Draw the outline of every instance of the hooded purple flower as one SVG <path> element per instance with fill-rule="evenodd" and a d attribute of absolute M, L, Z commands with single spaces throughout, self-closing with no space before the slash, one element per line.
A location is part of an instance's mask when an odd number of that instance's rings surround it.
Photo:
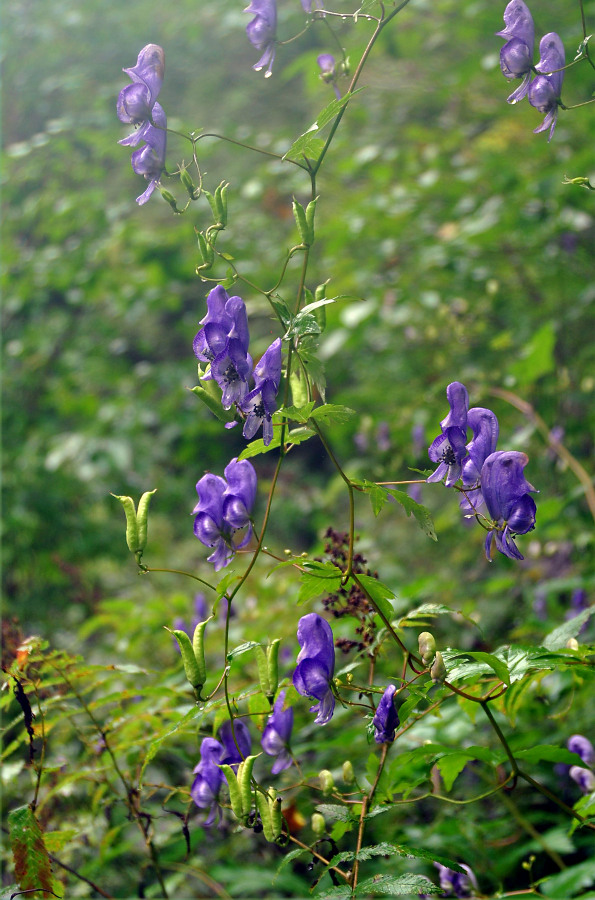
<path fill-rule="evenodd" d="M 483 408 L 473 408 L 468 411 L 467 424 L 473 433 L 473 439 L 465 446 L 469 457 L 463 462 L 462 475 L 463 486 L 468 493 L 461 501 L 460 506 L 465 513 L 470 514 L 478 510 L 484 502 L 480 486 L 480 479 L 481 469 L 486 458 L 496 450 L 499 431 L 499 426 L 496 416 L 491 410 Z"/>
<path fill-rule="evenodd" d="M 395 738 L 395 731 L 400 723 L 399 717 L 394 702 L 394 696 L 396 691 L 396 687 L 390 683 L 385 690 L 376 710 L 373 720 L 373 724 L 375 727 L 375 739 L 376 743 L 392 742 Z"/>
<path fill-rule="evenodd" d="M 203 326 L 196 335 L 193 342 L 193 350 L 199 360 L 210 363 L 210 372 L 201 376 L 203 380 L 215 379 L 222 390 L 222 406 L 228 410 L 233 403 L 242 401 L 248 391 L 248 380 L 252 366 L 252 359 L 248 353 L 249 333 L 246 308 L 243 300 L 238 295 L 230 298 L 222 286 L 216 286 L 207 297 L 207 315 L 199 322 Z"/>
<path fill-rule="evenodd" d="M 453 896 L 459 898 L 465 898 L 472 897 L 478 890 L 476 878 L 471 868 L 465 864 L 461 864 L 461 868 L 465 869 L 465 873 L 459 873 L 439 863 L 434 863 L 439 872 L 440 886 L 447 896 Z"/>
<path fill-rule="evenodd" d="M 156 100 L 161 88 L 164 74 L 164 51 L 158 44 L 148 44 L 139 53 L 136 66 L 122 70 L 129 75 L 133 83 L 123 88 L 119 95 L 117 103 L 117 116 L 123 123 L 143 126 L 150 122 Z M 133 145 L 145 138 L 142 128 L 131 136 L 120 143 Z"/>
<path fill-rule="evenodd" d="M 237 550 L 249 544 L 252 534 L 250 515 L 256 496 L 257 480 L 256 473 L 251 463 L 247 460 L 240 461 L 233 459 L 224 470 L 225 479 L 207 472 L 196 484 L 199 500 L 193 511 L 195 516 L 194 527 L 194 534 L 204 545 L 215 549 L 207 561 L 214 563 L 215 572 L 228 565 Z M 240 543 L 236 543 L 233 538 L 234 531 L 247 527 L 246 533 Z"/>
<path fill-rule="evenodd" d="M 293 708 L 283 709 L 286 691 L 281 691 L 275 703 L 262 735 L 261 744 L 263 750 L 268 756 L 276 757 L 272 767 L 272 774 L 277 774 L 291 766 L 292 762 L 289 750 L 289 745 L 293 724 Z"/>
<path fill-rule="evenodd" d="M 588 766 L 592 767 L 595 763 L 595 750 L 592 744 L 587 738 L 580 734 L 574 734 L 567 740 L 567 749 L 571 752 L 573 752 L 580 756 L 584 763 Z"/>
<path fill-rule="evenodd" d="M 167 129 L 167 122 L 165 114 L 159 103 L 155 103 L 153 109 L 153 120 L 158 128 L 149 123 L 136 134 L 142 130 L 145 143 L 143 147 L 138 149 L 132 153 L 131 161 L 132 167 L 135 173 L 143 176 L 149 183 L 148 187 L 135 201 L 140 205 L 144 205 L 149 199 L 158 183 L 165 166 Z"/>
<path fill-rule="evenodd" d="M 438 482 L 445 478 L 445 486 L 452 487 L 462 475 L 462 463 L 467 454 L 466 446 L 468 395 L 465 386 L 458 382 L 454 382 L 448 385 L 446 393 L 450 406 L 450 411 L 446 418 L 441 421 L 442 433 L 435 438 L 428 450 L 428 455 L 433 462 L 440 464 L 434 473 L 425 480 L 429 483 Z"/>
<path fill-rule="evenodd" d="M 500 63 L 502 72 L 507 79 L 522 78 L 521 85 L 507 98 L 508 102 L 514 104 L 526 96 L 530 84 L 533 65 L 534 35 L 534 23 L 530 12 L 523 0 L 510 0 L 504 12 L 505 28 L 496 35 L 507 39 L 507 43 L 500 50 Z"/>
<path fill-rule="evenodd" d="M 218 736 L 223 745 L 223 751 L 221 760 L 221 764 L 227 764 L 233 767 L 237 767 L 242 760 L 249 756 L 251 751 L 252 742 L 249 730 L 246 724 L 240 719 L 234 719 L 233 734 L 230 720 L 226 720 L 221 726 L 218 732 Z"/>
<path fill-rule="evenodd" d="M 512 559 L 524 559 L 514 541 L 515 534 L 525 534 L 535 527 L 536 504 L 528 493 L 537 491 L 525 478 L 523 472 L 528 460 L 527 454 L 517 451 L 496 451 L 488 456 L 481 469 L 481 487 L 491 524 L 485 543 L 486 558 L 490 560 L 494 535 L 497 549 L 503 554 Z"/>
<path fill-rule="evenodd" d="M 595 792 L 595 774 L 589 769 L 577 766 L 572 766 L 569 771 L 569 775 L 577 784 L 583 793 L 588 794 Z"/>
<path fill-rule="evenodd" d="M 253 438 L 262 424 L 263 430 L 263 440 L 265 447 L 269 445 L 273 437 L 272 416 L 276 409 L 276 396 L 279 388 L 282 356 L 281 351 L 281 339 L 277 338 L 267 349 L 255 367 L 253 373 L 255 384 L 254 389 L 248 393 L 239 405 L 241 409 L 247 416 L 242 435 L 249 440 Z"/>
<path fill-rule="evenodd" d="M 243 10 L 256 16 L 248 25 L 246 30 L 249 40 L 256 49 L 264 52 L 259 61 L 252 67 L 256 71 L 260 71 L 267 65 L 266 78 L 270 77 L 275 56 L 276 31 L 277 27 L 277 13 L 276 0 L 251 0 L 250 5 Z"/>
<path fill-rule="evenodd" d="M 209 813 L 204 825 L 209 828 L 219 818 L 221 813 L 217 800 L 220 788 L 224 780 L 224 776 L 219 767 L 224 748 L 215 738 L 204 738 L 201 744 L 200 752 L 201 758 L 194 770 L 195 778 L 191 788 L 191 796 L 197 806 L 201 809 L 208 809 Z"/>
<path fill-rule="evenodd" d="M 542 124 L 534 130 L 534 134 L 549 130 L 548 143 L 552 138 L 556 125 L 564 71 L 555 71 L 563 68 L 565 64 L 565 53 L 563 43 L 557 34 L 552 32 L 545 35 L 540 42 L 540 60 L 536 67 L 540 72 L 552 74 L 541 74 L 536 77 L 531 84 L 528 91 L 529 103 L 541 112 L 546 114 Z"/>
<path fill-rule="evenodd" d="M 301 649 L 296 660 L 297 665 L 293 675 L 293 683 L 297 691 L 303 696 L 313 698 L 319 702 L 309 709 L 318 713 L 314 723 L 323 725 L 329 722 L 334 712 L 335 700 L 331 688 L 331 682 L 334 673 L 335 655 L 333 635 L 330 625 L 319 614 L 311 613 L 299 619 L 297 637 Z"/>

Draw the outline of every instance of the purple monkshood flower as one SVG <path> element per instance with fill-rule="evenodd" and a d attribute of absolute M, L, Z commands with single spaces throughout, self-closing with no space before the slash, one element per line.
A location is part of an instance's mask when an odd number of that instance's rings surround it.
<path fill-rule="evenodd" d="M 161 88 L 164 74 L 164 51 L 158 44 L 148 44 L 139 53 L 136 66 L 122 70 L 129 75 L 133 83 L 123 88 L 119 95 L 117 103 L 117 116 L 123 123 L 143 126 L 150 122 L 155 102 Z M 143 127 L 132 134 L 133 140 L 127 139 L 119 143 L 128 143 L 134 145 L 144 138 Z"/>
<path fill-rule="evenodd" d="M 546 114 L 542 124 L 534 130 L 534 134 L 549 130 L 548 143 L 553 135 L 556 125 L 561 93 L 564 71 L 554 71 L 563 69 L 565 62 L 565 53 L 563 44 L 560 38 L 556 33 L 552 32 L 545 35 L 540 42 L 540 60 L 536 67 L 539 72 L 548 74 L 539 74 L 532 82 L 528 91 L 529 103 L 541 112 Z"/>
<path fill-rule="evenodd" d="M 272 416 L 276 409 L 276 398 L 279 387 L 281 372 L 281 339 L 277 338 L 267 349 L 255 367 L 253 374 L 255 386 L 238 405 L 247 416 L 242 435 L 248 440 L 252 439 L 262 424 L 263 430 L 263 440 L 265 447 L 269 445 L 273 437 Z"/>
<path fill-rule="evenodd" d="M 257 477 L 254 468 L 248 460 L 238 461 L 236 457 L 229 463 L 224 472 L 225 478 L 208 473 L 199 480 L 196 485 L 199 500 L 193 511 L 194 517 L 194 534 L 203 544 L 215 550 L 207 560 L 213 563 L 216 571 L 228 565 L 237 550 L 249 544 L 252 534 L 250 515 L 256 497 Z M 247 528 L 245 535 L 239 543 L 234 542 L 233 535 L 236 530 Z"/>
<path fill-rule="evenodd" d="M 469 457 L 463 462 L 462 473 L 463 486 L 467 492 L 467 496 L 462 499 L 460 503 L 461 509 L 467 514 L 472 514 L 478 510 L 484 502 L 480 484 L 480 477 L 483 464 L 489 455 L 495 452 L 499 433 L 499 426 L 496 416 L 491 410 L 484 408 L 473 408 L 468 411 L 467 424 L 473 433 L 473 439 L 465 446 Z"/>
<path fill-rule="evenodd" d="M 277 25 L 277 11 L 276 0 L 251 0 L 250 5 L 243 10 L 256 16 L 248 25 L 246 30 L 249 40 L 256 49 L 264 53 L 253 67 L 254 71 L 260 71 L 266 66 L 265 78 L 271 77 L 275 54 L 276 33 Z"/>
<path fill-rule="evenodd" d="M 574 734 L 567 740 L 567 749 L 571 752 L 573 752 L 580 756 L 584 763 L 592 768 L 595 763 L 595 750 L 592 744 L 587 738 L 580 734 Z"/>
<path fill-rule="evenodd" d="M 303 696 L 313 698 L 319 702 L 309 709 L 318 713 L 314 723 L 323 725 L 329 722 L 334 712 L 335 699 L 331 689 L 331 682 L 334 673 L 335 655 L 333 634 L 329 623 L 316 613 L 311 613 L 299 619 L 297 637 L 301 649 L 296 659 L 297 665 L 293 675 L 293 683 L 297 691 Z"/>
<path fill-rule="evenodd" d="M 385 690 L 376 710 L 373 720 L 373 724 L 375 728 L 375 739 L 376 743 L 392 742 L 395 738 L 395 731 L 400 723 L 399 717 L 394 702 L 394 696 L 396 691 L 396 687 L 390 683 Z"/>
<path fill-rule="evenodd" d="M 528 92 L 533 66 L 534 34 L 534 23 L 530 12 L 523 0 L 510 0 L 504 12 L 505 28 L 496 35 L 506 39 L 507 43 L 500 50 L 500 64 L 502 72 L 507 79 L 522 78 L 521 85 L 506 99 L 509 103 L 513 104 L 524 98 Z"/>
<path fill-rule="evenodd" d="M 318 56 L 317 61 L 319 67 L 321 71 L 320 76 L 325 83 L 332 85 L 337 99 L 341 99 L 341 94 L 337 86 L 336 81 L 337 75 L 335 59 L 333 55 L 329 54 L 323 54 Z"/>
<path fill-rule="evenodd" d="M 293 724 L 293 707 L 283 711 L 286 690 L 280 692 L 263 732 L 261 742 L 262 749 L 266 754 L 275 758 L 272 768 L 272 774 L 277 774 L 293 765 L 289 750 L 289 745 Z"/>
<path fill-rule="evenodd" d="M 201 744 L 200 753 L 201 758 L 194 770 L 195 778 L 191 788 L 191 796 L 197 806 L 201 809 L 207 809 L 209 813 L 204 825 L 209 828 L 222 814 L 217 800 L 220 788 L 224 780 L 223 774 L 219 766 L 224 749 L 221 743 L 213 738 L 204 738 Z"/>
<path fill-rule="evenodd" d="M 201 376 L 203 380 L 215 379 L 222 391 L 222 406 L 227 410 L 235 403 L 241 402 L 248 392 L 248 381 L 252 365 L 252 360 L 248 353 L 249 335 L 246 307 L 243 300 L 238 295 L 230 298 L 222 286 L 217 286 L 207 296 L 207 314 L 199 323 L 203 326 L 196 335 L 193 342 L 193 350 L 199 360 L 210 363 L 210 373 Z"/>
<path fill-rule="evenodd" d="M 497 549 L 503 554 L 512 559 L 524 559 L 514 541 L 515 534 L 524 534 L 532 530 L 535 526 L 536 505 L 529 493 L 537 490 L 525 479 L 523 471 L 528 461 L 527 454 L 517 451 L 496 451 L 488 456 L 482 467 L 480 480 L 484 499 L 491 522 L 485 543 L 486 558 L 491 561 L 491 552 L 494 535 Z"/>
<path fill-rule="evenodd" d="M 153 120 L 158 127 L 148 123 L 143 130 L 145 143 L 143 147 L 136 150 L 132 153 L 131 160 L 132 167 L 135 173 L 143 176 L 150 183 L 145 191 L 135 199 L 138 205 L 144 205 L 149 199 L 158 183 L 165 166 L 167 130 L 167 122 L 165 114 L 159 103 L 155 103 L 152 112 Z"/>
<path fill-rule="evenodd" d="M 577 784 L 583 793 L 588 794 L 595 792 L 595 774 L 589 769 L 577 766 L 572 766 L 569 771 L 569 775 Z"/>
<path fill-rule="evenodd" d="M 233 725 L 233 733 L 230 719 L 226 720 L 221 726 L 218 732 L 218 736 L 223 745 L 223 751 L 221 760 L 221 764 L 227 764 L 233 767 L 237 767 L 242 760 L 249 756 L 251 751 L 252 742 L 248 727 L 244 722 L 239 719 L 235 719 Z"/>
<path fill-rule="evenodd" d="M 478 890 L 476 878 L 471 868 L 464 864 L 460 864 L 466 873 L 459 873 L 439 863 L 434 863 L 439 872 L 440 886 L 447 896 L 453 896 L 459 898 L 465 898 L 472 897 Z"/>
<path fill-rule="evenodd" d="M 446 393 L 450 406 L 450 413 L 440 422 L 442 433 L 435 438 L 428 450 L 428 455 L 433 462 L 440 464 L 434 473 L 425 480 L 429 483 L 438 482 L 445 478 L 445 486 L 452 487 L 462 475 L 462 463 L 467 454 L 466 443 L 468 399 L 468 394 L 465 386 L 458 382 L 454 382 L 448 385 Z"/>

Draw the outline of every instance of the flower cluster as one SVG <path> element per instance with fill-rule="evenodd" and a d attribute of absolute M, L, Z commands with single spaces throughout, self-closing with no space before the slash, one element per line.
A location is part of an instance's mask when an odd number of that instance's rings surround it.
<path fill-rule="evenodd" d="M 319 701 L 309 709 L 317 712 L 315 724 L 326 725 L 332 717 L 335 705 L 335 698 L 332 692 L 331 684 L 334 673 L 335 657 L 333 634 L 329 623 L 316 613 L 310 613 L 299 620 L 297 634 L 298 642 L 301 648 L 296 661 L 297 665 L 293 675 L 294 688 L 303 696 Z"/>
<path fill-rule="evenodd" d="M 567 742 L 567 749 L 571 752 L 573 752 L 580 756 L 586 767 L 576 766 L 571 767 L 568 774 L 575 782 L 579 787 L 583 793 L 588 794 L 595 791 L 595 774 L 592 770 L 595 765 L 595 750 L 589 739 L 579 734 L 575 734 L 570 737 Z"/>
<path fill-rule="evenodd" d="M 164 51 L 159 45 L 149 44 L 140 51 L 136 65 L 122 70 L 130 77 L 132 83 L 120 91 L 117 103 L 117 116 L 124 124 L 133 124 L 137 128 L 130 135 L 118 142 L 125 146 L 135 146 L 144 140 L 144 146 L 134 151 L 131 158 L 132 167 L 136 174 L 143 175 L 149 183 L 148 187 L 135 201 L 140 205 L 146 203 L 155 189 L 165 166 L 167 123 L 165 114 L 160 104 L 156 100 L 161 88 L 164 74 Z"/>
<path fill-rule="evenodd" d="M 207 297 L 207 315 L 198 323 L 203 326 L 194 337 L 193 347 L 195 355 L 200 361 L 208 364 L 207 372 L 201 375 L 202 380 L 215 380 L 221 389 L 223 409 L 230 409 L 233 403 L 245 419 L 243 434 L 246 439 L 251 439 L 262 425 L 264 445 L 268 446 L 273 438 L 272 416 L 276 409 L 276 401 L 281 375 L 281 339 L 277 338 L 267 349 L 260 360 L 253 369 L 251 356 L 248 352 L 249 334 L 246 306 L 239 296 L 230 297 L 222 286 L 216 286 Z M 250 391 L 249 382 L 252 377 L 255 387 Z"/>
<path fill-rule="evenodd" d="M 429 459 L 439 464 L 435 472 L 427 478 L 428 483 L 444 480 L 446 487 L 452 487 L 461 479 L 464 498 L 460 505 L 466 514 L 478 516 L 482 507 L 487 511 L 481 515 L 487 520 L 486 555 L 490 561 L 493 542 L 502 554 L 513 559 L 523 560 L 514 540 L 516 534 L 526 534 L 535 527 L 536 505 L 530 493 L 537 491 L 524 477 L 523 471 L 528 461 L 527 455 L 518 451 L 496 451 L 499 429 L 496 416 L 491 410 L 483 408 L 468 409 L 468 392 L 462 383 L 452 382 L 446 389 L 451 412 L 441 422 L 441 432 L 428 448 Z M 473 437 L 467 444 L 467 432 L 470 427 Z"/>
<path fill-rule="evenodd" d="M 561 40 L 556 33 L 550 32 L 541 39 L 539 48 L 540 54 L 539 62 L 534 66 L 533 62 L 534 46 L 534 25 L 531 13 L 524 0 L 510 0 L 504 12 L 505 28 L 496 34 L 506 40 L 500 52 L 500 64 L 502 72 L 507 79 L 521 78 L 521 83 L 508 98 L 508 102 L 514 104 L 527 96 L 530 104 L 545 115 L 544 121 L 533 133 L 540 133 L 550 128 L 548 142 L 552 138 L 556 124 L 565 64 L 565 51 Z M 537 72 L 536 78 L 532 78 L 534 72 Z"/>
<path fill-rule="evenodd" d="M 227 466 L 222 477 L 210 473 L 206 474 L 195 484 L 199 499 L 193 511 L 194 517 L 194 535 L 205 545 L 215 550 L 207 560 L 212 562 L 216 571 L 228 565 L 237 550 L 249 544 L 252 534 L 250 515 L 256 497 L 257 477 L 253 465 L 248 460 L 238 461 L 236 457 Z M 240 529 L 247 529 L 239 543 L 234 540 L 234 533 Z"/>

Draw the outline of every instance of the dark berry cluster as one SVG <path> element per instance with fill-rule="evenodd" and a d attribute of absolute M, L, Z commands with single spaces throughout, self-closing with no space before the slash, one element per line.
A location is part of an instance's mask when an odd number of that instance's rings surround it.
<path fill-rule="evenodd" d="M 361 652 L 373 644 L 375 637 L 374 609 L 369 603 L 365 595 L 354 583 L 342 588 L 321 600 L 325 610 L 335 618 L 340 618 L 348 615 L 357 619 L 359 623 L 355 630 L 358 639 L 338 638 L 335 642 L 336 647 L 345 653 L 354 650 Z M 349 549 L 349 535 L 329 527 L 325 534 L 325 552 L 327 560 L 342 569 L 346 569 Z M 354 553 L 352 569 L 355 574 L 363 574 L 374 577 L 379 577 L 367 567 L 367 561 L 362 554 Z"/>

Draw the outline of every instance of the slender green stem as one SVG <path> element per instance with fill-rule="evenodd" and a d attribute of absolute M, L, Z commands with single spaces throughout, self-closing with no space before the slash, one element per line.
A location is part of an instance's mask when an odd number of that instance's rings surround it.
<path fill-rule="evenodd" d="M 513 773 L 517 776 L 520 774 L 517 762 L 501 729 L 492 713 L 487 700 L 481 700 L 480 703 L 495 732 L 503 747 L 510 762 Z"/>
<path fill-rule="evenodd" d="M 138 574 L 161 573 L 168 573 L 181 575 L 197 581 L 214 592 L 217 588 L 209 582 L 191 573 L 181 570 L 159 567 L 145 567 L 143 566 Z"/>

